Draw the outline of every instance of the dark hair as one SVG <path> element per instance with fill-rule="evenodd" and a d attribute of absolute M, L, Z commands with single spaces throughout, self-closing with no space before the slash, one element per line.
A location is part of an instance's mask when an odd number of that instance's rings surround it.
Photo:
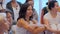
<path fill-rule="evenodd" d="M 48 5 L 48 2 L 45 4 Z"/>
<path fill-rule="evenodd" d="M 32 0 L 26 0 L 25 4 L 26 3 L 30 1 L 34 1 Z"/>
<path fill-rule="evenodd" d="M 47 6 L 49 2 L 47 2 L 46 4 Z M 50 0 L 53 1 L 57 1 L 55 0 Z"/>
<path fill-rule="evenodd" d="M 55 7 L 55 3 L 58 1 L 50 1 L 48 7 L 51 11 L 51 8 L 54 8 Z"/>
<path fill-rule="evenodd" d="M 23 4 L 20 10 L 20 12 L 19 12 L 19 16 L 17 20 L 19 20 L 20 18 L 24 18 L 25 19 L 25 15 L 26 15 L 27 9 L 30 5 L 26 3 L 26 4 Z M 33 15 L 29 18 L 31 20 L 33 18 Z M 32 9 L 32 10 L 34 10 Z M 33 8 L 33 7 L 32 7 Z"/>

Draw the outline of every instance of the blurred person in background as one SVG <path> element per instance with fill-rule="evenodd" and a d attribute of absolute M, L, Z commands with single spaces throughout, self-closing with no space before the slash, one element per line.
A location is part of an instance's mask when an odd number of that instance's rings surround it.
<path fill-rule="evenodd" d="M 12 15 L 13 19 L 13 24 L 16 25 L 17 19 L 19 15 L 19 12 L 21 8 L 22 3 L 21 5 L 21 3 L 16 1 L 17 0 L 11 0 L 11 1 L 7 3 L 6 8 L 12 11 L 13 15 L 12 13 L 13 17 Z"/>
<path fill-rule="evenodd" d="M 3 10 L 0 10 L 1 15 L 3 13 L 7 16 L 5 16 L 7 21 L 8 21 L 9 28 L 8 32 L 8 34 L 10 30 L 12 25 L 12 12 L 10 10 L 6 9 L 1 9 Z"/>

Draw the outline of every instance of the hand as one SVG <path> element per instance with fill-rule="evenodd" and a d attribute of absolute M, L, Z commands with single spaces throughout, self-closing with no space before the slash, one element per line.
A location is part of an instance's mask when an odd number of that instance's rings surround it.
<path fill-rule="evenodd" d="M 60 33 L 60 30 L 58 30 L 57 33 Z"/>
<path fill-rule="evenodd" d="M 46 29 L 52 32 L 57 33 L 57 30 L 55 30 L 51 28 L 48 28 Z"/>
<path fill-rule="evenodd" d="M 36 33 L 37 34 L 44 31 L 45 29 L 45 27 L 36 27 L 38 28 L 34 29 L 33 33 Z"/>
<path fill-rule="evenodd" d="M 46 29 L 52 32 L 56 33 L 58 31 L 53 29 L 48 25 L 45 25 Z"/>

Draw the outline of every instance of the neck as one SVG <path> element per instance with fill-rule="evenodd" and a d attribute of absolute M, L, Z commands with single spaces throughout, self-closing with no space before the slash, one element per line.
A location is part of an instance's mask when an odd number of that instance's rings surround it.
<path fill-rule="evenodd" d="M 53 10 L 51 10 L 50 15 L 51 13 L 52 17 L 56 17 L 57 15 L 57 11 Z"/>
<path fill-rule="evenodd" d="M 52 15 L 53 14 L 57 14 L 57 11 L 55 10 L 51 10 Z"/>

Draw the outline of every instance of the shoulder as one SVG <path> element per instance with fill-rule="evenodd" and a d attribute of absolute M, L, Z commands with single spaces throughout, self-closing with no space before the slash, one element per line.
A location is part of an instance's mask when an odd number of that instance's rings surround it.
<path fill-rule="evenodd" d="M 21 18 L 17 21 L 19 22 L 23 22 L 26 21 L 22 18 Z"/>
<path fill-rule="evenodd" d="M 49 16 L 49 12 L 43 16 L 45 17 L 43 18 L 46 18 L 46 20 Z"/>

